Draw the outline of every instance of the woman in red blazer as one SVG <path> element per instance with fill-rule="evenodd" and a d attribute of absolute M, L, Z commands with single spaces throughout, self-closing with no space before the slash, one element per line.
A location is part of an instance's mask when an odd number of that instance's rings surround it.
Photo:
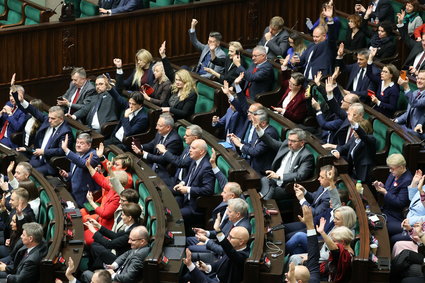
<path fill-rule="evenodd" d="M 282 73 L 281 90 L 283 91 L 283 95 L 278 104 L 277 107 L 271 107 L 276 111 L 295 123 L 302 123 L 306 117 L 307 113 L 307 107 L 305 95 L 305 90 L 304 86 L 305 78 L 303 74 L 297 72 L 291 73 L 291 71 L 287 69 L 287 62 L 289 58 L 287 57 L 282 63 L 281 70 L 282 68 Z"/>

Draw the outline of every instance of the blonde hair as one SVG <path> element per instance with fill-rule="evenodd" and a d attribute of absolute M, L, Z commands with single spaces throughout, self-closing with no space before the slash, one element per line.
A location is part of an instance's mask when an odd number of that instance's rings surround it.
<path fill-rule="evenodd" d="M 350 229 L 354 228 L 355 225 L 357 220 L 355 211 L 352 208 L 348 206 L 342 206 L 336 209 L 335 209 L 334 213 L 338 212 L 340 213 L 342 218 L 343 226 L 347 227 Z"/>
<path fill-rule="evenodd" d="M 133 86 L 135 83 L 139 88 L 141 85 L 141 79 L 145 71 L 144 69 L 139 66 L 138 61 L 139 58 L 146 63 L 145 67 L 149 67 L 149 64 L 153 61 L 153 57 L 151 53 L 148 50 L 144 49 L 139 49 L 135 56 L 136 73 L 135 71 L 134 77 L 132 82 Z"/>
<path fill-rule="evenodd" d="M 330 235 L 332 239 L 336 242 L 343 243 L 346 245 L 350 244 L 353 239 L 354 239 L 354 235 L 352 231 L 348 228 L 344 226 L 340 226 L 342 227 L 337 227 L 331 231 Z"/>
<path fill-rule="evenodd" d="M 401 154 L 395 153 L 397 154 L 391 154 L 386 160 L 387 165 L 390 166 L 401 166 L 405 167 L 406 165 L 406 161 L 403 155 Z"/>
<path fill-rule="evenodd" d="M 243 48 L 241 43 L 237 41 L 232 41 L 229 43 L 229 47 L 231 46 L 235 48 L 237 52 L 238 51 L 243 51 Z"/>
<path fill-rule="evenodd" d="M 159 68 L 161 73 L 162 73 L 161 77 L 158 79 L 158 83 L 161 84 L 169 80 L 169 79 L 166 75 L 164 69 L 163 63 L 162 62 L 158 62 L 153 65 L 152 70 L 155 70 L 155 68 Z"/>
<path fill-rule="evenodd" d="M 189 97 L 189 96 L 192 90 L 196 93 L 197 93 L 196 85 L 188 70 L 181 69 L 175 73 L 175 77 L 179 76 L 180 79 L 184 84 L 183 88 L 180 93 L 179 100 L 182 101 Z M 172 92 L 178 94 L 179 90 L 174 82 L 171 87 L 172 91 Z"/>

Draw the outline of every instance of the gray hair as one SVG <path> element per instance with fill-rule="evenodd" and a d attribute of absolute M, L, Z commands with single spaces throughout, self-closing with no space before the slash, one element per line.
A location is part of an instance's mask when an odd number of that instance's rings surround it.
<path fill-rule="evenodd" d="M 209 33 L 209 37 L 213 37 L 214 38 L 219 42 L 222 40 L 222 36 L 220 32 L 216 32 L 214 31 Z"/>
<path fill-rule="evenodd" d="M 261 53 L 262 54 L 267 54 L 266 48 L 263 46 L 257 45 L 253 50 L 253 51 L 257 51 Z"/>
<path fill-rule="evenodd" d="M 349 108 L 349 109 L 353 109 L 356 113 L 362 116 L 364 115 L 364 106 L 360 103 L 353 103 Z"/>
<path fill-rule="evenodd" d="M 64 116 L 64 110 L 59 106 L 53 106 L 49 108 L 49 113 L 53 113 L 54 112 L 58 114 L 59 118 L 63 118 Z"/>
<path fill-rule="evenodd" d="M 135 232 L 137 232 L 139 236 L 141 239 L 145 239 L 147 242 L 149 239 L 149 235 L 148 231 L 146 227 L 142 225 L 138 226 L 134 228 Z"/>
<path fill-rule="evenodd" d="M 357 55 L 366 56 L 364 57 L 368 58 L 370 54 L 370 50 L 368 49 L 363 49 L 359 51 L 358 50 Z"/>
<path fill-rule="evenodd" d="M 297 135 L 299 140 L 304 141 L 306 140 L 306 135 L 305 131 L 299 128 L 295 128 L 290 130 L 289 129 L 288 136 L 290 135 L 294 135 L 293 134 Z"/>
<path fill-rule="evenodd" d="M 29 236 L 33 237 L 33 241 L 39 244 L 40 243 L 42 242 L 43 238 L 43 227 L 39 224 L 35 222 L 29 222 L 31 223 L 27 223 L 23 224 L 22 228 L 26 231 L 27 236 Z"/>
<path fill-rule="evenodd" d="M 195 136 L 199 139 L 203 138 L 202 137 L 203 130 L 202 129 L 200 126 L 192 124 L 193 125 L 188 126 L 187 129 L 188 129 L 192 132 L 190 133 Z"/>
<path fill-rule="evenodd" d="M 269 120 L 269 118 L 267 113 L 264 109 L 260 109 L 256 111 L 255 115 L 258 117 L 260 123 L 261 122 L 268 122 Z"/>
<path fill-rule="evenodd" d="M 18 85 L 14 85 L 10 87 L 10 90 L 13 92 L 20 92 L 25 93 L 25 91 L 23 87 L 24 86 Z"/>
<path fill-rule="evenodd" d="M 235 197 L 239 198 L 242 193 L 242 190 L 239 184 L 235 182 L 229 182 L 225 185 L 228 187 L 229 191 L 235 195 Z"/>
<path fill-rule="evenodd" d="M 173 128 L 174 126 L 174 121 L 173 117 L 169 114 L 167 113 L 163 113 L 165 114 L 161 114 L 159 118 L 162 118 L 164 121 L 165 125 L 167 125 Z"/>
<path fill-rule="evenodd" d="M 82 67 L 77 67 L 73 69 L 71 73 L 71 77 L 75 75 L 76 74 L 78 74 L 81 78 L 85 78 L 87 77 L 85 69 Z"/>
<path fill-rule="evenodd" d="M 77 137 L 77 139 L 82 139 L 86 141 L 84 142 L 91 144 L 92 142 L 92 136 L 90 134 L 86 133 L 80 133 Z"/>
<path fill-rule="evenodd" d="M 247 215 L 248 211 L 248 203 L 244 200 L 240 198 L 234 198 L 236 199 L 232 199 L 228 200 L 228 207 L 230 207 L 231 206 L 235 212 L 240 213 L 241 216 L 243 217 Z"/>
<path fill-rule="evenodd" d="M 16 165 L 19 166 L 21 166 L 26 172 L 29 175 L 31 175 L 32 169 L 32 165 L 28 162 L 26 162 L 22 161 L 24 162 L 20 162 Z"/>

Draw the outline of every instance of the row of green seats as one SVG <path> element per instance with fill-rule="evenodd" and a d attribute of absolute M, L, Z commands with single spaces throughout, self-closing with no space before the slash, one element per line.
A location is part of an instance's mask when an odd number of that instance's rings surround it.
<path fill-rule="evenodd" d="M 42 19 L 42 13 L 47 12 L 40 9 L 35 6 L 23 1 L 17 0 L 0 0 L 0 16 L 4 19 L 0 21 L 0 25 L 4 26 L 11 25 L 21 25 L 19 24 L 30 25 L 37 24 L 46 21 Z"/>

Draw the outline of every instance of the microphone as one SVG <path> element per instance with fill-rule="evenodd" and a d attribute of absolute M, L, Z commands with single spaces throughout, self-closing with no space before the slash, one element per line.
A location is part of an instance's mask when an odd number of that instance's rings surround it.
<path fill-rule="evenodd" d="M 291 28 L 291 30 L 294 30 L 295 27 L 298 23 L 298 18 L 295 23 Z"/>

